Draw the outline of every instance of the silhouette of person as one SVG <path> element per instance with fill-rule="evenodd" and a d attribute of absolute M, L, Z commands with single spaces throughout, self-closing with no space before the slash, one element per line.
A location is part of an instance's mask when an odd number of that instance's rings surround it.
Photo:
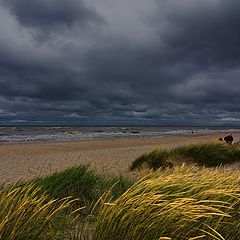
<path fill-rule="evenodd" d="M 232 134 L 228 134 L 228 135 L 224 137 L 224 140 L 226 143 L 231 145 L 234 139 L 233 138 Z"/>

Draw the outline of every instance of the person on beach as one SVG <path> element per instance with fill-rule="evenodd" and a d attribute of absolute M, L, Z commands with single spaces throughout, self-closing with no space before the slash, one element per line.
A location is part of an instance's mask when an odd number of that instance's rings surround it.
<path fill-rule="evenodd" d="M 224 140 L 226 143 L 231 145 L 234 139 L 233 138 L 232 134 L 228 134 L 228 135 L 224 137 Z"/>

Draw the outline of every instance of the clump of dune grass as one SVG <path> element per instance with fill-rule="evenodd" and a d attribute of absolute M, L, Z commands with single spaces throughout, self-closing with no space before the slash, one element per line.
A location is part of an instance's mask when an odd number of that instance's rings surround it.
<path fill-rule="evenodd" d="M 234 240 L 239 239 L 240 233 L 240 184 L 239 171 L 234 172 L 226 169 L 201 169 L 194 167 L 190 167 L 183 166 L 156 172 L 149 175 L 132 186 L 122 195 L 115 201 L 105 203 L 99 214 L 94 232 L 94 240 L 109 240 L 138 239 L 147 240 L 170 239 L 174 240 L 195 239 Z"/>
<path fill-rule="evenodd" d="M 91 239 L 92 232 L 91 230 L 95 222 L 95 214 L 98 212 L 99 204 L 98 200 L 103 196 L 107 196 L 107 199 L 112 200 L 116 199 L 134 183 L 134 180 L 127 177 L 120 176 L 102 175 L 90 169 L 88 165 L 81 165 L 75 167 L 69 168 L 63 171 L 52 174 L 48 176 L 38 178 L 30 181 L 41 188 L 40 194 L 44 192 L 48 195 L 48 200 L 70 197 L 74 198 L 75 200 L 68 211 L 74 211 L 79 208 L 83 207 L 79 216 L 78 212 L 74 215 L 75 219 L 74 223 L 69 229 L 68 240 L 82 240 Z"/>
<path fill-rule="evenodd" d="M 130 167 L 131 170 L 139 169 L 143 167 L 144 165 L 155 170 L 156 170 L 161 167 L 162 168 L 171 167 L 174 165 L 167 159 L 170 157 L 170 153 L 168 151 L 164 150 L 155 150 L 149 153 L 146 153 L 135 159 Z"/>
<path fill-rule="evenodd" d="M 120 176 L 107 176 L 99 174 L 90 169 L 88 165 L 79 165 L 81 166 L 69 168 L 61 172 L 57 172 L 51 175 L 44 177 L 38 178 L 32 181 L 36 185 L 41 187 L 42 191 L 47 193 L 50 198 L 54 199 L 68 197 L 70 196 L 76 199 L 79 199 L 77 207 L 83 206 L 87 206 L 86 209 L 88 211 L 105 192 L 111 190 L 111 194 L 109 196 L 114 199 L 120 196 L 127 189 L 133 184 L 133 180 L 126 177 Z"/>
<path fill-rule="evenodd" d="M 94 173 L 93 171 L 89 170 L 88 166 L 80 165 L 82 166 L 69 168 L 63 171 L 54 173 L 50 175 L 33 180 L 33 183 L 41 187 L 42 190 L 47 193 L 49 197 L 54 199 L 58 198 L 62 198 L 71 196 L 75 198 L 80 198 L 84 205 L 96 198 L 96 185 L 101 181 L 100 176 Z"/>
<path fill-rule="evenodd" d="M 149 153 L 141 155 L 141 156 L 134 160 L 130 168 L 132 170 L 138 169 L 145 165 L 146 166 L 154 170 L 158 169 L 160 167 L 164 168 L 168 167 L 172 167 L 173 164 L 171 160 L 177 159 L 183 162 L 187 162 L 185 161 L 196 163 L 201 166 L 213 167 L 216 166 L 228 164 L 232 163 L 236 161 L 240 161 L 240 148 L 238 147 L 220 143 L 207 143 L 203 144 L 195 144 L 179 147 L 169 151 L 165 150 L 155 150 Z"/>
<path fill-rule="evenodd" d="M 69 220 L 65 210 L 74 202 L 70 198 L 66 198 L 58 200 L 49 200 L 47 196 L 43 193 L 40 193 L 41 189 L 32 184 L 28 184 L 23 186 L 14 186 L 8 189 L 2 189 L 0 196 L 0 239 L 7 240 L 25 240 L 29 239 L 40 240 L 46 240 L 63 239 L 68 226 Z"/>
<path fill-rule="evenodd" d="M 240 160 L 240 148 L 226 144 L 218 143 L 208 143 L 204 144 L 199 144 L 191 145 L 180 147 L 175 149 L 170 152 L 170 155 L 175 156 L 179 156 L 183 158 L 186 158 L 201 165 L 204 165 L 210 167 L 216 166 L 233 163 L 233 162 L 238 161 Z"/>

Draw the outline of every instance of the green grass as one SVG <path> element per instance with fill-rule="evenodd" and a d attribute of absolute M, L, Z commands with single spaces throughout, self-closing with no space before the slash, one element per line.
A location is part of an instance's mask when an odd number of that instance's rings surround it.
<path fill-rule="evenodd" d="M 70 196 L 81 199 L 83 204 L 87 204 L 97 198 L 98 193 L 97 192 L 97 186 L 101 180 L 100 176 L 96 174 L 89 170 L 88 166 L 78 166 L 80 167 L 75 167 L 67 169 L 61 172 L 57 172 L 51 175 L 44 177 L 38 178 L 32 181 L 35 184 L 41 187 L 42 190 L 47 193 L 49 197 L 54 199 L 59 198 Z"/>
<path fill-rule="evenodd" d="M 127 191 L 116 200 L 111 202 L 105 203 L 97 219 L 97 224 L 94 233 L 94 240 L 110 240 L 139 239 L 146 240 L 171 239 L 175 240 L 194 239 L 218 239 L 235 240 L 239 239 L 240 233 L 240 183 L 239 172 L 233 172 L 222 169 L 206 169 L 190 168 L 183 166 L 152 174 L 136 183 Z"/>
<path fill-rule="evenodd" d="M 61 172 L 57 172 L 51 175 L 33 180 L 32 182 L 38 186 L 48 195 L 49 199 L 55 199 L 68 197 L 70 196 L 79 200 L 74 202 L 70 207 L 70 212 L 80 207 L 85 207 L 81 211 L 81 213 L 74 225 L 70 226 L 69 236 L 68 240 L 84 240 L 91 239 L 92 232 L 91 231 L 95 222 L 95 215 L 98 212 L 100 203 L 102 198 L 110 200 L 116 199 L 131 186 L 134 182 L 133 180 L 122 176 L 110 176 L 97 173 L 89 169 L 89 166 L 81 165 L 80 166 L 67 169 Z"/>
<path fill-rule="evenodd" d="M 240 148 L 238 147 L 220 143 L 208 143 L 202 144 L 189 145 L 181 147 L 176 148 L 172 150 L 166 151 L 168 150 L 155 150 L 147 154 L 143 154 L 143 155 L 134 160 L 130 168 L 132 170 L 138 169 L 145 165 L 146 166 L 154 170 L 158 169 L 160 167 L 164 168 L 168 167 L 172 167 L 171 160 L 177 159 L 183 162 L 189 161 L 195 163 L 199 164 L 200 166 L 204 166 L 211 167 L 228 164 L 232 163 L 236 161 L 240 161 Z"/>
<path fill-rule="evenodd" d="M 144 165 L 155 170 L 156 170 L 161 167 L 164 168 L 168 167 L 172 167 L 174 165 L 167 159 L 170 157 L 170 153 L 168 151 L 164 150 L 154 150 L 154 151 L 142 155 L 133 161 L 132 165 L 130 167 L 131 170 L 139 169 L 143 167 Z"/>
<path fill-rule="evenodd" d="M 121 195 L 125 191 L 133 184 L 133 180 L 126 177 L 118 176 L 105 176 L 97 173 L 89 169 L 89 167 L 84 165 L 80 165 L 80 166 L 67 169 L 61 172 L 57 172 L 51 175 L 44 177 L 38 178 L 32 181 L 36 185 L 41 187 L 42 191 L 46 193 L 49 197 L 53 199 L 62 198 L 70 196 L 76 199 L 79 199 L 77 207 L 82 206 L 87 206 L 86 210 L 89 212 L 94 205 L 101 196 L 110 190 L 109 197 L 114 199 Z"/>
<path fill-rule="evenodd" d="M 194 162 L 198 163 L 200 165 L 204 165 L 210 167 L 228 164 L 235 162 L 240 160 L 240 148 L 238 147 L 220 143 L 214 144 L 216 143 L 211 143 L 207 144 L 199 144 L 180 147 L 173 150 L 171 152 L 172 155 L 179 156 L 183 158 L 189 159 Z"/>

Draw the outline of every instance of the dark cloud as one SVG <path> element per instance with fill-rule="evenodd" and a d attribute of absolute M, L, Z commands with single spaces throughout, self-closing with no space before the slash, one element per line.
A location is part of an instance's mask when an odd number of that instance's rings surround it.
<path fill-rule="evenodd" d="M 202 1 L 198 3 L 195 1 L 186 1 L 186 5 L 180 7 L 176 0 L 168 2 L 171 8 L 171 3 L 175 2 L 175 7 L 173 7 L 166 13 L 167 31 L 161 35 L 166 47 L 176 51 L 183 61 L 191 62 L 191 60 L 199 66 L 206 68 L 220 67 L 223 68 L 231 68 L 239 65 L 240 52 L 237 46 L 240 38 L 240 26 L 239 21 L 240 17 L 238 13 L 240 5 L 237 1 L 233 0 L 227 1 L 223 0 L 217 1 Z"/>
<path fill-rule="evenodd" d="M 34 0 L 3 0 L 6 6 L 9 7 L 10 12 L 15 16 L 22 25 L 35 28 L 51 30 L 53 28 L 62 26 L 71 27 L 76 23 L 80 24 L 93 21 L 101 21 L 102 19 L 93 8 L 88 7 L 86 3 L 81 0 L 60 0 L 62 1 L 54 0 L 40 0 L 42 1 Z"/>
<path fill-rule="evenodd" d="M 2 0 L 0 7 L 0 25 L 2 32 L 0 39 L 0 119 L 27 121 L 66 121 L 84 123 L 99 123 L 108 124 L 112 123 L 173 124 L 221 124 L 236 123 L 240 122 L 239 109 L 240 102 L 239 98 L 240 56 L 239 44 L 240 40 L 240 4 L 235 0 L 205 0 L 201 1 L 183 0 L 143 1 L 135 0 L 130 3 L 126 0 L 116 3 L 105 0 L 101 2 L 94 0 L 86 2 L 79 0 L 58 1 Z M 40 41 L 36 36 L 40 37 L 45 41 Z"/>

